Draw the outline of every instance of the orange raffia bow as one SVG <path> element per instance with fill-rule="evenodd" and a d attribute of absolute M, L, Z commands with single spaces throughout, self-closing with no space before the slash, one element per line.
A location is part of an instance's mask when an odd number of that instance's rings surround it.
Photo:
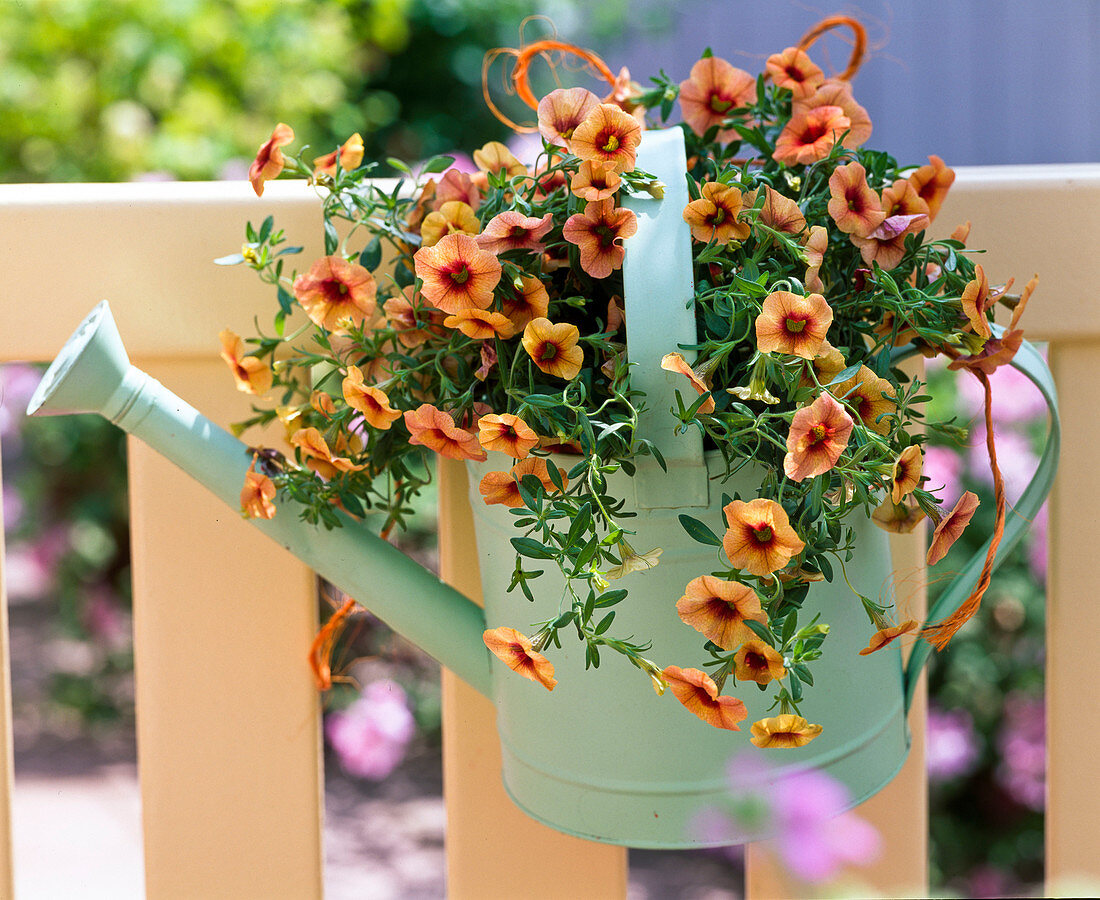
<path fill-rule="evenodd" d="M 318 689 L 323 692 L 331 688 L 332 684 L 331 658 L 335 643 L 346 625 L 346 620 L 355 611 L 356 601 L 349 596 L 319 630 L 310 648 L 309 657 L 310 666 L 314 674 Z"/>
<path fill-rule="evenodd" d="M 863 63 L 866 50 L 866 31 L 863 25 L 857 19 L 843 15 L 836 15 L 824 19 L 819 22 L 804 35 L 797 45 L 798 49 L 805 51 L 825 33 L 835 28 L 842 27 L 847 27 L 852 30 L 854 37 L 852 52 L 846 69 L 840 74 L 835 77 L 839 80 L 849 81 L 857 72 Z"/>
<path fill-rule="evenodd" d="M 510 77 L 515 93 L 532 109 L 537 109 L 538 101 L 530 87 L 529 76 L 529 66 L 536 56 L 542 56 L 553 69 L 556 64 L 550 54 L 555 50 L 582 59 L 614 88 L 616 78 L 608 66 L 597 54 L 572 44 L 554 39 L 544 39 L 532 43 L 520 49 L 508 48 L 494 48 L 486 53 L 483 64 L 483 96 L 488 107 L 500 121 L 517 132 L 532 133 L 537 131 L 537 127 L 519 125 L 506 116 L 494 103 L 488 90 L 488 75 L 491 64 L 499 56 L 512 56 L 515 61 Z"/>

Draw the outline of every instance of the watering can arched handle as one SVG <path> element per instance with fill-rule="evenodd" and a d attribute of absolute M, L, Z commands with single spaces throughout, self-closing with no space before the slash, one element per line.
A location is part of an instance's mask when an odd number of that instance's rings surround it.
<path fill-rule="evenodd" d="M 1049 427 L 1045 447 L 1034 475 L 1018 501 L 1008 512 L 1004 532 L 994 564 L 994 570 L 1025 534 L 1051 490 L 1055 477 L 1060 449 L 1060 423 L 1054 379 L 1047 364 L 1034 345 L 1025 340 L 1010 364 L 1023 374 L 1039 389 L 1049 408 Z M 979 579 L 990 543 L 988 540 L 963 567 L 929 611 L 928 622 L 939 621 L 957 608 L 969 594 Z M 913 646 L 905 671 L 905 709 L 911 705 L 919 677 L 931 654 L 932 646 L 922 639 Z M 917 351 L 906 348 L 895 357 L 895 362 Z M 995 335 L 999 337 L 1004 332 L 1000 326 L 992 325 Z"/>

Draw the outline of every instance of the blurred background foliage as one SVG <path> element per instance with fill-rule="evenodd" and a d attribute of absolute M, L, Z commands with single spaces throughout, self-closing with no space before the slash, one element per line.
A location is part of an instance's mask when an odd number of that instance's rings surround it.
<path fill-rule="evenodd" d="M 569 0 L 328 0 L 25 0 L 0 4 L 0 180 L 8 182 L 243 178 L 256 149 L 278 121 L 286 121 L 320 155 L 356 131 L 364 135 L 367 159 L 394 156 L 411 160 L 477 146 L 512 134 L 489 114 L 481 95 L 481 57 L 491 47 L 519 45 L 519 23 L 534 12 L 548 15 L 562 36 L 593 46 L 622 39 L 626 0 L 592 6 Z M 129 581 L 123 436 L 100 419 L 25 420 L 21 414 L 38 375 L 32 367 L 8 366 L 3 370 L 0 414 L 13 629 L 25 616 L 48 615 L 51 638 L 15 661 L 18 704 L 20 671 L 39 669 L 54 703 L 45 711 L 32 691 L 17 717 L 17 738 L 25 744 L 44 729 L 126 728 L 133 716 L 129 639 Z M 932 663 L 929 733 L 933 884 L 971 896 L 1018 895 L 1042 877 L 1044 529 L 1039 521 L 1032 539 L 1005 563 L 977 619 Z M 339 683 L 328 703 L 350 710 L 359 695 L 353 684 L 391 678 L 403 685 L 422 742 L 433 743 L 438 736 L 438 684 L 432 667 L 370 617 L 361 617 L 333 659 L 354 681 Z M 980 426 L 966 448 L 932 448 L 925 468 L 950 504 L 965 488 L 977 491 L 984 501 L 974 525 L 937 571 L 956 571 L 989 527 L 993 503 L 981 460 Z M 1034 460 L 1044 418 L 1025 390 L 1008 383 L 998 394 L 998 438 L 1017 493 Z M 978 409 L 966 383 L 933 371 L 934 413 L 973 422 Z M 405 547 L 432 562 L 434 520 L 428 508 Z M 630 28 L 653 36 L 661 31 L 664 12 L 631 10 Z M 661 60 L 670 72 L 687 72 L 692 59 Z M 547 25 L 536 22 L 528 39 L 548 33 Z M 367 714 L 359 726 L 381 729 Z"/>

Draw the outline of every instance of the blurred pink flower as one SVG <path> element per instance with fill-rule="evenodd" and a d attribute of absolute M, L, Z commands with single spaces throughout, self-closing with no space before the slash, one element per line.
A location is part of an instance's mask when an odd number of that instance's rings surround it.
<path fill-rule="evenodd" d="M 979 749 L 971 715 L 964 708 L 945 710 L 932 703 L 928 711 L 926 741 L 926 764 L 929 777 L 934 781 L 948 780 L 969 773 L 977 761 Z"/>
<path fill-rule="evenodd" d="M 936 493 L 942 502 L 950 504 L 962 494 L 961 478 L 963 469 L 963 463 L 958 452 L 950 448 L 938 446 L 929 446 L 925 448 L 923 473 L 929 480 L 924 484 L 925 488 Z"/>
<path fill-rule="evenodd" d="M 326 721 L 326 734 L 344 769 L 351 774 L 374 780 L 383 780 L 400 764 L 415 730 L 414 720 L 409 710 L 405 693 L 397 683 L 389 680 L 379 680 L 365 687 L 361 697 L 345 710 L 330 714 Z"/>
<path fill-rule="evenodd" d="M 1038 457 L 1032 452 L 1030 441 L 1024 436 L 1015 431 L 996 428 L 994 432 L 999 466 L 1004 477 L 1007 499 L 1010 504 L 1017 501 L 1031 479 L 1038 465 Z M 973 477 L 991 486 L 993 482 L 986 445 L 986 430 L 984 425 L 976 425 L 972 431 L 966 455 L 968 468 Z"/>
<path fill-rule="evenodd" d="M 1031 422 L 1044 415 L 1047 408 L 1042 395 L 1027 377 L 1010 366 L 1000 366 L 990 377 L 993 400 L 993 419 L 998 425 L 1021 424 Z M 962 377 L 957 380 L 959 404 L 965 417 L 984 417 L 984 391 L 979 381 L 971 377 Z"/>
<path fill-rule="evenodd" d="M 21 521 L 25 509 L 25 505 L 19 491 L 11 484 L 7 482 L 3 483 L 2 501 L 4 528 L 9 533 L 15 531 Z"/>
<path fill-rule="evenodd" d="M 1005 699 L 1003 724 L 997 740 L 1002 759 L 996 773 L 997 780 L 1019 804 L 1041 812 L 1045 805 L 1045 777 L 1046 765 L 1045 742 L 1045 706 L 1043 697 L 1013 690 Z"/>
<path fill-rule="evenodd" d="M 0 366 L 0 436 L 6 439 L 16 437 L 25 419 L 25 411 L 28 403 L 43 374 L 40 369 L 25 363 L 14 363 Z"/>
<path fill-rule="evenodd" d="M 129 646 L 131 639 L 131 624 L 129 615 L 121 606 L 117 597 L 109 590 L 101 588 L 93 590 L 83 610 L 83 621 L 86 628 L 96 641 L 111 651 L 119 651 Z"/>

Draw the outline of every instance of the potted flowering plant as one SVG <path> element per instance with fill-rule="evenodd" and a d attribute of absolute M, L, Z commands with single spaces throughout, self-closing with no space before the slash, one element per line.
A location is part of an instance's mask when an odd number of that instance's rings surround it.
<path fill-rule="evenodd" d="M 240 500 L 246 516 L 271 518 L 279 494 L 307 521 L 329 527 L 379 511 L 383 536 L 404 524 L 411 499 L 433 479 L 432 457 L 467 460 L 478 518 L 488 622 L 483 642 L 508 668 L 552 691 L 564 678 L 554 659 L 571 658 L 569 677 L 621 655 L 661 694 L 668 690 L 693 714 L 728 737 L 754 711 L 750 742 L 760 748 L 805 748 L 829 728 L 802 708 L 862 655 L 889 660 L 874 678 L 900 679 L 896 637 L 915 632 L 941 648 L 978 607 L 1004 528 L 1004 497 L 990 427 L 987 432 L 997 492 L 998 528 L 950 616 L 923 626 L 893 608 L 883 531 L 910 531 L 926 518 L 935 525 L 927 560 L 935 563 L 969 523 L 977 497 L 940 498 L 921 476 L 925 431 L 960 432 L 956 425 L 923 418 L 924 386 L 898 366 L 906 347 L 939 356 L 983 383 L 1023 345 L 1019 320 L 1035 285 L 994 287 L 966 250 L 967 225 L 942 240 L 928 236 L 955 175 L 937 156 L 914 168 L 866 146 L 872 124 L 847 83 L 862 54 L 862 28 L 847 20 L 829 20 L 754 76 L 707 52 L 680 82 L 662 74 L 644 89 L 588 52 L 549 40 L 512 52 L 516 91 L 535 109 L 541 146 L 532 166 L 495 141 L 472 154 L 477 172 L 464 173 L 447 158 L 429 160 L 395 188 L 378 184 L 357 136 L 316 160 L 287 152 L 294 133 L 281 123 L 260 150 L 250 174 L 255 191 L 283 172 L 310 180 L 321 198 L 325 253 L 298 270 L 288 266 L 295 249 L 270 219 L 248 230 L 243 252 L 218 262 L 247 264 L 275 288 L 279 304 L 271 329 L 247 340 L 223 331 L 223 354 L 241 390 L 262 399 L 243 428 L 282 421 L 289 448 L 257 448 Z M 526 75 L 532 58 L 560 51 L 582 56 L 611 86 L 605 99 L 580 86 L 533 96 Z M 805 52 L 820 32 L 846 24 L 860 37 L 848 72 L 828 79 Z M 524 731 L 546 737 L 545 705 L 519 680 L 499 689 L 531 713 L 504 741 Z M 889 779 L 904 753 L 903 714 L 894 712 L 895 750 L 873 785 L 855 790 L 857 801 Z M 580 691 L 600 696 L 586 716 L 599 718 L 618 696 L 585 679 Z M 632 607 L 656 592 L 659 618 L 639 620 Z M 1006 330 L 991 325 L 998 304 L 1012 310 Z M 644 726 L 623 740 L 648 744 L 654 729 Z M 527 774 L 514 774 L 513 795 L 522 795 Z M 842 745 L 828 745 L 833 760 L 852 756 Z M 598 837 L 597 826 L 565 826 Z"/>

